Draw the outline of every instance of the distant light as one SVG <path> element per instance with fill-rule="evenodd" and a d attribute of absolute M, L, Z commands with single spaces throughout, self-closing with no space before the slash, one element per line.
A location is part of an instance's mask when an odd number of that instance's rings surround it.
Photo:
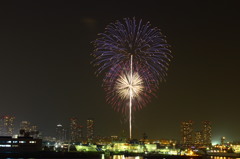
<path fill-rule="evenodd" d="M 0 147 L 11 147 L 11 145 L 7 144 L 0 144 Z"/>
<path fill-rule="evenodd" d="M 14 139 L 18 138 L 18 135 L 13 135 L 12 138 L 16 138 Z"/>
<path fill-rule="evenodd" d="M 212 143 L 212 145 L 216 145 L 220 143 L 219 142 L 218 140 L 213 140 Z"/>

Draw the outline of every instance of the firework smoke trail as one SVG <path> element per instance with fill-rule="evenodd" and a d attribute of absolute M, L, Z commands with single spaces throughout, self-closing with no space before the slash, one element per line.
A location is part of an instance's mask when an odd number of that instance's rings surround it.
<path fill-rule="evenodd" d="M 99 34 L 100 37 L 94 41 L 94 50 L 92 54 L 95 59 L 91 62 L 97 67 L 96 74 L 98 75 L 104 72 L 106 73 L 103 80 L 103 87 L 106 92 L 106 101 L 113 106 L 115 110 L 125 112 L 125 113 L 129 111 L 130 139 L 131 137 L 131 131 L 132 110 L 138 110 L 150 102 L 151 97 L 155 95 L 159 87 L 159 82 L 165 79 L 170 61 L 172 57 L 171 52 L 164 36 L 158 28 L 152 28 L 149 22 L 143 24 L 141 19 L 138 23 L 133 17 L 133 19 L 125 18 L 123 23 L 116 21 L 115 23 L 111 23 L 105 28 L 105 32 Z M 142 81 L 137 86 L 133 84 L 138 80 Z M 124 80 L 129 80 L 127 84 Z M 122 89 L 123 86 L 126 89 Z"/>

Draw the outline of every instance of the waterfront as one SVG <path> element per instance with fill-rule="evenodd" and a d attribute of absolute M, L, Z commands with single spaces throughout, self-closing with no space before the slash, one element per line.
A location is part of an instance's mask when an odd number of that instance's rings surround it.
<path fill-rule="evenodd" d="M 11 159 L 23 159 L 21 158 L 30 159 L 48 159 L 46 158 L 58 159 L 62 158 L 63 159 L 79 158 L 79 159 L 83 158 L 87 159 L 240 159 L 240 157 L 233 157 L 213 156 L 204 156 L 206 155 L 200 156 L 195 156 L 175 155 L 131 155 L 113 155 L 101 154 L 83 153 L 85 154 L 79 153 L 72 153 L 66 154 L 54 153 L 56 154 L 51 153 L 47 153 L 43 154 L 43 153 L 38 154 L 34 153 L 17 154 L 11 153 L 3 153 L 5 154 L 0 154 L 0 158 Z"/>
<path fill-rule="evenodd" d="M 152 157 L 144 156 L 132 156 L 116 155 L 111 156 L 105 157 L 107 156 L 102 155 L 101 159 L 148 159 Z M 206 156 L 206 157 L 204 156 L 200 157 L 202 156 L 198 156 L 198 158 L 207 159 L 240 159 L 240 157 L 238 158 L 232 157 L 228 157 L 212 156 Z M 172 156 L 158 156 L 160 157 L 155 156 L 154 158 L 164 159 L 175 158 L 187 158 L 192 159 L 196 158 L 196 156 L 190 157 L 192 156 L 181 156 L 183 157 L 175 156 L 176 157 Z"/>
<path fill-rule="evenodd" d="M 147 159 L 150 157 L 144 156 L 132 156 L 116 155 L 106 157 L 103 155 L 102 155 L 101 159 Z M 202 157 L 200 158 L 207 159 L 240 159 L 240 158 L 231 157 L 227 157 L 213 156 L 205 156 L 207 157 Z M 162 157 L 158 156 L 160 157 L 153 157 L 156 158 L 167 159 L 170 157 L 168 156 L 163 156 L 165 157 L 161 156 Z M 195 156 L 193 157 L 188 156 L 188 158 L 187 156 L 186 158 L 193 159 L 195 158 Z M 171 156 L 170 158 L 178 158 L 180 157 L 175 157 Z M 182 158 L 184 158 L 186 157 L 185 156 L 182 156 Z"/>

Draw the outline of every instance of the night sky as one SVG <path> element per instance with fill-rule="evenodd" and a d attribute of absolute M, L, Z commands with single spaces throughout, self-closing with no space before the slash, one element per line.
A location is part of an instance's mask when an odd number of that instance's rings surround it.
<path fill-rule="evenodd" d="M 186 1 L 181 3 L 161 1 L 157 3 L 149 1 L 141 2 L 101 2 L 82 3 L 82 1 L 62 1 L 7 1 L 8 5 L 1 2 L 0 11 L 0 104 L 1 109 L 0 115 L 12 115 L 16 117 L 15 124 L 17 129 L 21 120 L 27 120 L 38 126 L 45 136 L 54 136 L 56 125 L 60 123 L 68 128 L 70 117 L 77 117 L 84 127 L 88 118 L 94 118 L 96 126 L 95 133 L 102 136 L 121 135 L 123 130 L 127 125 L 124 115 L 113 110 L 112 106 L 105 102 L 105 93 L 102 87 L 102 76 L 96 77 L 94 73 L 95 69 L 90 63 L 93 58 L 89 54 L 94 50 L 91 42 L 97 38 L 97 34 L 104 31 L 105 26 L 110 23 L 128 17 L 135 17 L 145 22 L 150 21 L 152 26 L 160 28 L 166 36 L 174 57 L 170 65 L 166 82 L 162 83 L 157 93 L 158 98 L 153 98 L 151 102 L 141 110 L 134 113 L 133 133 L 135 137 L 141 137 L 145 131 L 151 139 L 180 139 L 180 121 L 193 119 L 196 130 L 200 129 L 202 120 L 211 120 L 213 128 L 213 139 L 219 141 L 221 136 L 226 136 L 227 141 L 240 140 L 239 114 L 240 110 L 239 94 L 240 90 L 240 39 L 240 15 L 239 6 L 234 1 L 222 3 Z"/>

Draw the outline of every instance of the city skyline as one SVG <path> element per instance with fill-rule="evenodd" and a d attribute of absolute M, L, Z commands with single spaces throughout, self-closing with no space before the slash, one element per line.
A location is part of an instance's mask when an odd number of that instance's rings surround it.
<path fill-rule="evenodd" d="M 15 116 L 16 124 L 26 120 L 40 127 L 46 135 L 53 136 L 57 124 L 67 125 L 69 117 L 77 117 L 81 122 L 91 117 L 98 121 L 95 125 L 95 132 L 101 135 L 117 135 L 128 126 L 125 115 L 114 111 L 110 105 L 106 103 L 105 94 L 101 87 L 101 78 L 96 78 L 90 62 L 93 58 L 89 55 L 93 50 L 92 41 L 96 39 L 98 33 L 103 31 L 108 23 L 128 17 L 135 17 L 145 22 L 150 21 L 153 27 L 160 27 L 171 47 L 174 58 L 170 65 L 166 82 L 160 84 L 160 88 L 157 92 L 157 97 L 141 110 L 134 112 L 133 121 L 133 137 L 141 137 L 144 132 L 151 138 L 175 138 L 180 140 L 180 125 L 182 121 L 192 120 L 200 124 L 204 119 L 212 122 L 212 140 L 219 140 L 223 135 L 229 140 L 240 140 L 240 127 L 237 122 L 238 118 L 239 104 L 238 97 L 239 93 L 240 49 L 238 38 L 240 25 L 238 20 L 239 12 L 236 4 L 232 2 L 216 3 L 210 2 L 188 3 L 177 2 L 179 3 L 164 2 L 160 5 L 153 3 L 142 4 L 130 2 L 126 5 L 122 2 L 118 4 L 103 2 L 84 5 L 79 2 L 58 1 L 58 3 L 52 2 L 45 3 L 41 2 L 7 2 L 1 5 L 0 14 L 2 21 L 0 28 L 1 33 L 0 42 L 1 59 L 0 102 L 2 109 L 1 115 L 8 115 Z"/>
<path fill-rule="evenodd" d="M 90 142 L 94 139 L 98 139 L 99 137 L 108 138 L 114 136 L 120 138 L 128 138 L 127 131 L 125 128 L 125 133 L 121 132 L 117 134 L 108 135 L 104 134 L 100 135 L 95 132 L 95 119 L 91 118 L 85 119 L 85 125 L 84 122 L 75 117 L 68 118 L 68 124 L 64 125 L 59 123 L 53 128 L 52 126 L 51 132 L 52 130 L 51 136 L 42 131 L 42 129 L 28 121 L 22 121 L 17 124 L 14 121 L 16 116 L 8 116 L 6 115 L 1 117 L 0 132 L 0 136 L 16 136 L 14 135 L 21 136 L 28 136 L 36 138 L 52 139 L 61 142 L 67 141 L 71 141 L 80 142 L 84 140 Z M 153 138 L 147 138 L 151 140 L 172 140 L 184 145 L 189 146 L 193 144 L 200 145 L 212 145 L 221 144 L 224 137 L 225 142 L 240 142 L 240 140 L 232 140 L 230 136 L 222 136 L 219 138 L 212 138 L 212 136 L 216 136 L 212 132 L 212 125 L 211 121 L 204 120 L 200 123 L 196 123 L 196 122 L 192 120 L 182 121 L 179 124 L 179 134 L 170 138 L 164 138 L 160 136 Z M 138 137 L 135 137 L 135 139 L 143 139 L 148 136 L 145 132 Z M 9 122 L 8 120 L 11 120 L 10 125 L 10 129 L 8 128 Z M 9 129 L 7 131 L 4 129 Z"/>

